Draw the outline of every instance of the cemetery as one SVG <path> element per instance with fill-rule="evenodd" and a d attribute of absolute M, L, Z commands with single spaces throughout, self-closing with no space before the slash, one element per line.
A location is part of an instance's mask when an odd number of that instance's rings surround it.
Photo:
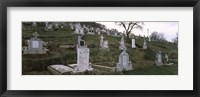
<path fill-rule="evenodd" d="M 178 48 L 176 44 L 172 43 L 163 43 L 158 41 L 154 41 L 148 37 L 140 36 L 128 37 L 117 31 L 106 29 L 100 24 L 93 22 L 83 22 L 79 23 L 73 22 L 23 22 L 22 25 L 22 74 L 25 75 L 85 75 L 122 75 L 120 74 L 129 75 L 178 75 Z"/>

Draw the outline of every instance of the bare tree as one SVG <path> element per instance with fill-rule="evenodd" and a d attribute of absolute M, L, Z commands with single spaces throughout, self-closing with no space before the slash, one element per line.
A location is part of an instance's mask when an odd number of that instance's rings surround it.
<path fill-rule="evenodd" d="M 117 25 L 122 26 L 125 30 L 125 34 L 126 32 L 128 39 L 129 37 L 129 36 L 131 32 L 134 28 L 139 29 L 141 29 L 142 31 L 144 23 L 142 22 L 115 22 Z"/>

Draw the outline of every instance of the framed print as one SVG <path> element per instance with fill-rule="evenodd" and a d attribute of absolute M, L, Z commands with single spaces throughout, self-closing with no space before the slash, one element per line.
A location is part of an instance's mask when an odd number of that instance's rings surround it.
<path fill-rule="evenodd" d="M 198 53 L 199 45 L 199 9 L 200 7 L 199 0 L 186 0 L 182 1 L 176 0 L 165 1 L 149 0 L 127 0 L 123 1 L 117 0 L 113 1 L 109 0 L 94 1 L 88 0 L 81 1 L 77 0 L 74 1 L 70 0 L 51 0 L 47 1 L 39 0 L 34 1 L 14 0 L 5 0 L 0 2 L 1 12 L 1 21 L 0 25 L 1 31 L 1 47 L 0 51 L 1 55 L 0 63 L 1 75 L 1 86 L 0 91 L 2 97 L 25 97 L 46 96 L 50 97 L 91 96 L 120 96 L 145 97 L 149 96 L 170 97 L 190 97 L 199 96 L 199 51 Z"/>

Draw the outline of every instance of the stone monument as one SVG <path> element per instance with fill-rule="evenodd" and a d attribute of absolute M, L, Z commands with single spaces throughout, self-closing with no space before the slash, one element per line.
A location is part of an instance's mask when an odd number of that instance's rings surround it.
<path fill-rule="evenodd" d="M 132 48 L 136 48 L 135 41 L 135 39 L 132 39 Z"/>
<path fill-rule="evenodd" d="M 120 44 L 119 49 L 122 50 L 126 49 L 125 42 L 124 41 L 124 37 L 122 36 L 120 43 L 119 41 Z"/>
<path fill-rule="evenodd" d="M 34 37 L 29 40 L 28 43 L 28 48 L 24 48 L 23 50 L 23 54 L 46 54 L 49 50 L 45 47 L 43 45 L 44 42 L 40 39 L 38 38 L 39 34 L 36 32 L 34 32 L 33 35 Z"/>
<path fill-rule="evenodd" d="M 162 55 L 161 51 L 158 51 L 156 55 L 156 62 L 155 60 L 156 66 L 162 66 L 163 64 Z"/>
<path fill-rule="evenodd" d="M 147 43 L 145 38 L 144 37 L 143 49 L 147 49 Z"/>
<path fill-rule="evenodd" d="M 116 71 L 123 71 L 132 70 L 133 69 L 132 64 L 131 60 L 130 62 L 129 60 L 129 56 L 127 52 L 126 53 L 126 48 L 123 48 L 123 52 L 119 55 L 119 63 L 117 63 Z"/>

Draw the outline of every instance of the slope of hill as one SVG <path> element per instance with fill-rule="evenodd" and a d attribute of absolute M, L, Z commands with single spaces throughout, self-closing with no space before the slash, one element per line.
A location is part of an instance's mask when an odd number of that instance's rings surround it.
<path fill-rule="evenodd" d="M 126 42 L 127 51 L 129 55 L 130 59 L 131 63 L 132 62 L 135 69 L 131 71 L 127 71 L 123 73 L 126 74 L 147 75 L 168 74 L 178 74 L 178 64 L 176 60 L 178 59 L 178 50 L 176 46 L 177 45 L 168 44 L 164 44 L 156 41 L 148 42 L 147 41 L 148 47 L 148 49 L 144 50 L 141 49 L 141 48 L 143 44 L 143 37 L 138 37 L 136 40 L 136 44 L 139 48 L 133 49 L 131 47 L 131 43 L 130 39 L 125 38 Z M 22 55 L 22 66 L 23 74 L 34 74 L 30 72 L 42 72 L 46 71 L 46 67 L 49 65 L 56 64 L 64 64 L 66 65 L 76 63 L 76 56 L 77 58 L 76 48 L 66 49 L 68 48 L 59 48 L 60 45 L 67 44 L 71 44 L 76 45 L 77 43 L 77 36 L 72 29 L 64 28 L 51 32 L 48 32 L 44 31 L 44 26 L 40 25 L 38 27 L 39 38 L 48 43 L 47 48 L 51 51 L 47 54 L 41 55 Z M 107 39 L 109 43 L 109 45 L 110 51 L 104 51 L 99 49 L 100 37 L 100 35 L 87 35 L 83 38 L 86 42 L 88 48 L 90 48 L 90 63 L 95 64 L 112 67 L 115 67 L 119 60 L 118 59 L 119 56 L 122 51 L 119 50 L 119 42 L 121 38 L 120 37 L 108 36 L 104 34 L 105 39 Z M 160 50 L 164 53 L 168 53 L 170 59 L 174 59 L 173 61 L 174 65 L 170 66 L 165 66 L 159 67 L 155 66 L 155 59 L 156 53 L 159 49 Z M 32 26 L 30 25 L 24 25 L 22 31 L 22 46 L 26 46 L 25 40 L 30 39 L 31 36 L 33 32 Z M 104 72 L 102 73 L 98 73 L 101 74 L 116 74 L 112 72 Z"/>

